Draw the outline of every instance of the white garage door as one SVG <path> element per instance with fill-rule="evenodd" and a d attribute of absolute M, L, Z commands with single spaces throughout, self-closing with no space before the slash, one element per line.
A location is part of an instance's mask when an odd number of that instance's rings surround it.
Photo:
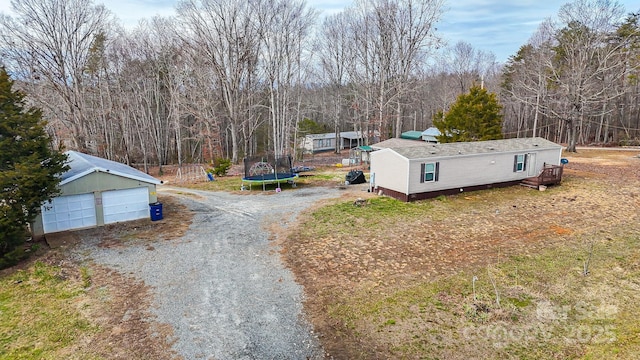
<path fill-rule="evenodd" d="M 102 193 L 102 199 L 104 219 L 105 224 L 138 219 L 150 217 L 148 188 L 146 187 L 108 191 Z"/>
<path fill-rule="evenodd" d="M 96 226 L 96 215 L 94 197 L 93 193 L 88 194 L 70 195 L 53 198 L 51 202 L 45 203 L 41 208 L 44 232 L 49 233 L 67 230 Z"/>

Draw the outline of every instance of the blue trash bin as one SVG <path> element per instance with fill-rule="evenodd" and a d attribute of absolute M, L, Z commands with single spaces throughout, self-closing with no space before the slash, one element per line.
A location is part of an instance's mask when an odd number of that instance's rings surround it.
<path fill-rule="evenodd" d="M 163 216 L 162 203 L 156 202 L 157 203 L 150 204 L 150 212 L 151 220 L 154 221 L 162 220 Z"/>

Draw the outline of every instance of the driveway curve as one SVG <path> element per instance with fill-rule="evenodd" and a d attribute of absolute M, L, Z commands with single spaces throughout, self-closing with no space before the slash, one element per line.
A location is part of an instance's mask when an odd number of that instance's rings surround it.
<path fill-rule="evenodd" d="M 303 210 L 319 200 L 338 196 L 338 190 L 325 188 L 295 189 L 269 195 L 258 193 L 246 195 L 190 190 L 181 188 L 177 197 L 195 213 L 192 224 L 184 237 L 176 240 L 154 242 L 152 252 L 145 243 L 124 248 L 104 248 L 96 246 L 100 239 L 84 239 L 77 251 L 96 262 L 137 278 L 153 288 L 154 297 L 151 301 L 158 322 L 172 325 L 174 332 L 174 350 L 185 359 L 322 359 L 324 354 L 310 324 L 304 317 L 302 303 L 304 295 L 302 287 L 296 283 L 292 274 L 281 262 L 279 251 L 269 240 L 268 225 L 276 223 L 285 227 Z"/>

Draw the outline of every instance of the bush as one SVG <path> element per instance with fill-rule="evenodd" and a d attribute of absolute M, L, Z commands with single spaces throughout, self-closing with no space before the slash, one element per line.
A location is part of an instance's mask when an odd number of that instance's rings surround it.
<path fill-rule="evenodd" d="M 221 158 L 217 158 L 213 163 L 213 168 L 208 170 L 208 172 L 213 174 L 218 177 L 226 175 L 231 166 L 231 160 L 229 159 Z"/>
<path fill-rule="evenodd" d="M 623 139 L 619 141 L 619 146 L 640 146 L 640 139 Z"/>
<path fill-rule="evenodd" d="M 30 252 L 26 252 L 24 246 L 18 246 L 11 251 L 2 255 L 4 256 L 0 257 L 0 270 L 11 267 L 17 264 L 21 261 L 28 258 L 31 252 L 36 250 L 33 245 Z"/>
<path fill-rule="evenodd" d="M 25 241 L 28 236 L 24 228 L 21 224 L 14 222 L 10 220 L 11 217 L 6 214 L 2 214 L 2 210 L 0 213 L 4 216 L 0 220 L 0 269 L 6 268 L 14 265 L 26 257 L 23 250 L 24 250 Z"/>

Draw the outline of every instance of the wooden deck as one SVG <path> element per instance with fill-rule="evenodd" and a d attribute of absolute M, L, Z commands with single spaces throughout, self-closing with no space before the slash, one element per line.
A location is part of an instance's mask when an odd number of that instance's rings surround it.
<path fill-rule="evenodd" d="M 563 166 L 545 164 L 541 172 L 538 176 L 525 179 L 521 182 L 521 185 L 530 187 L 535 188 L 539 188 L 540 185 L 555 185 L 560 184 L 562 178 L 563 170 Z"/>

